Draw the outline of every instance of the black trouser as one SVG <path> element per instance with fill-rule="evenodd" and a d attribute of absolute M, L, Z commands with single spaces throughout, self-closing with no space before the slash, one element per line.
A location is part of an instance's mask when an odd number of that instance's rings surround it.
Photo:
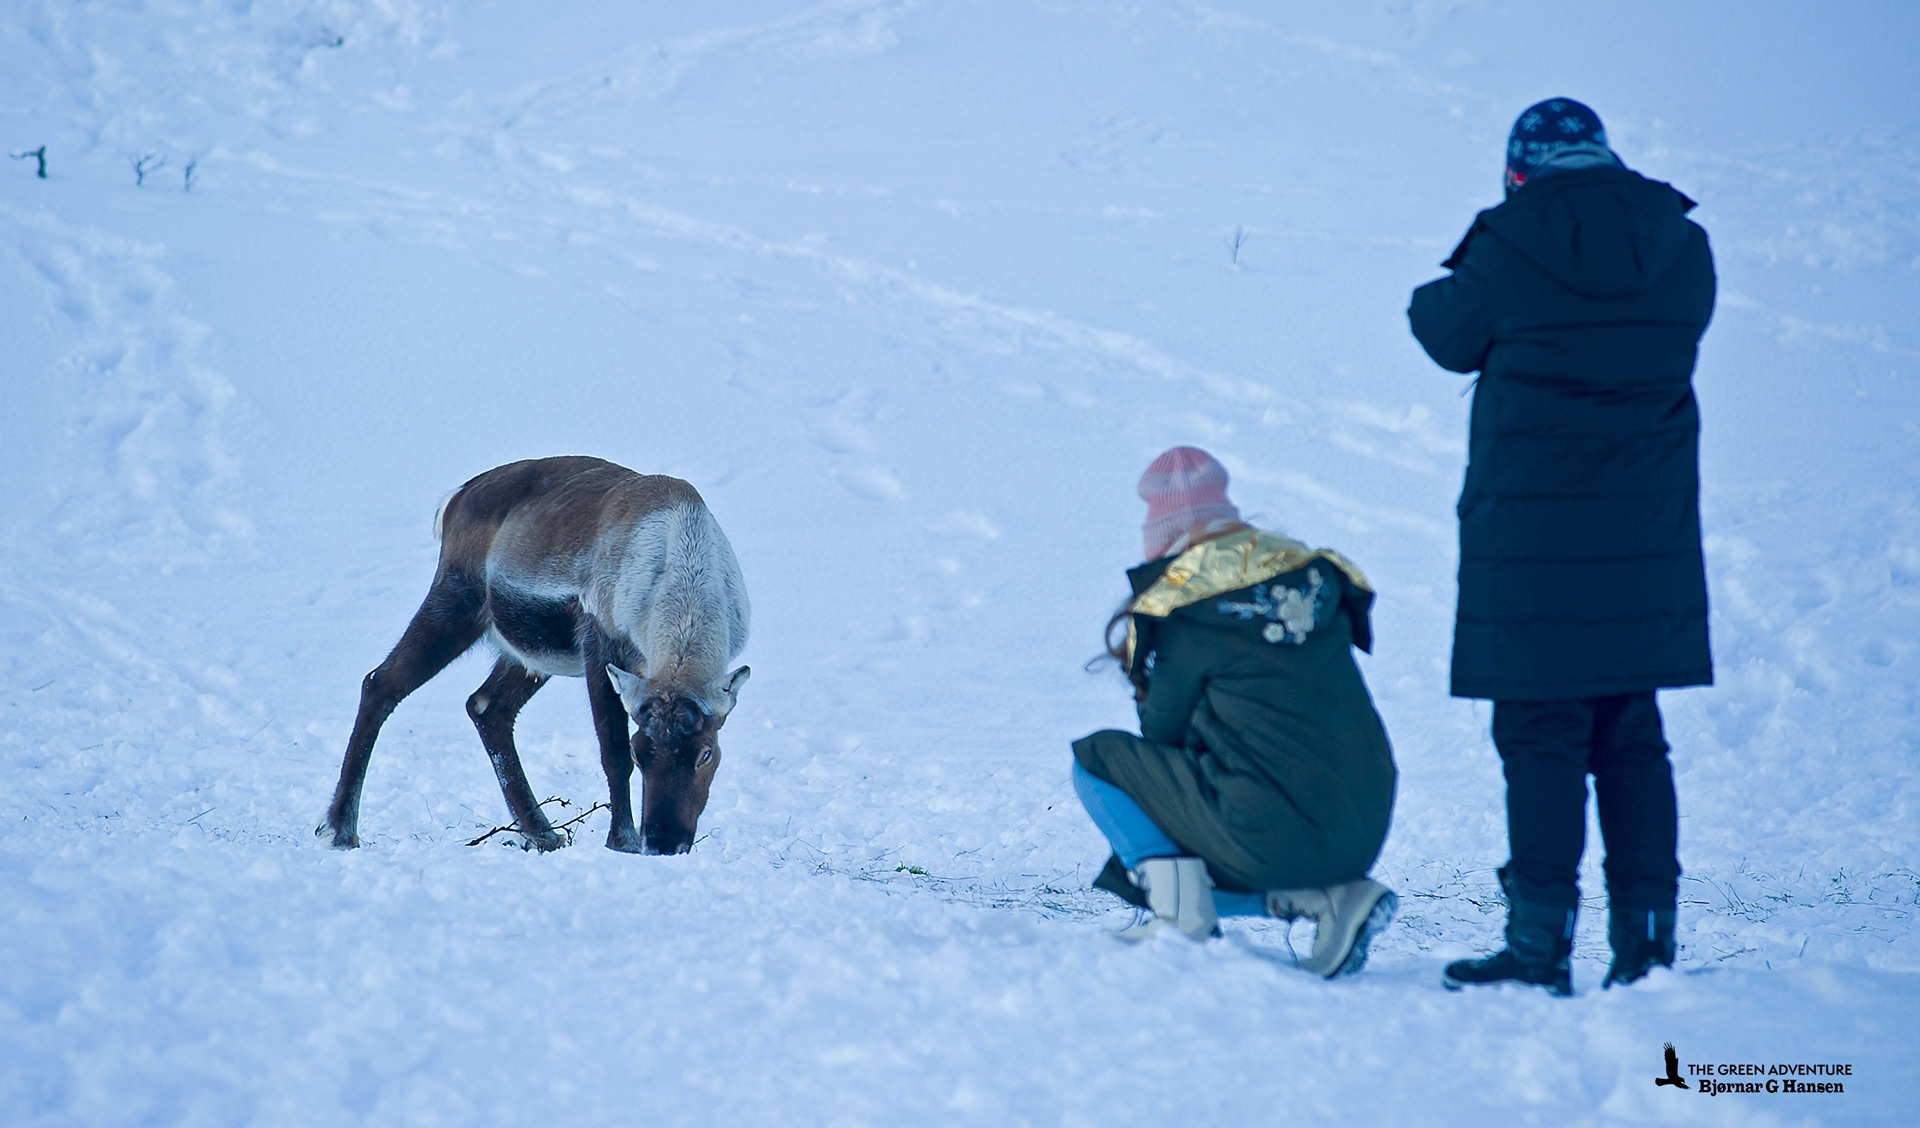
<path fill-rule="evenodd" d="M 1491 730 L 1505 770 L 1511 859 L 1503 872 L 1511 896 L 1545 907 L 1573 908 L 1578 902 L 1577 872 L 1585 841 L 1587 776 L 1592 774 L 1606 856 L 1603 865 L 1611 907 L 1637 911 L 1671 911 L 1677 898 L 1677 803 L 1655 693 L 1650 692 L 1567 701 L 1496 701 Z"/>

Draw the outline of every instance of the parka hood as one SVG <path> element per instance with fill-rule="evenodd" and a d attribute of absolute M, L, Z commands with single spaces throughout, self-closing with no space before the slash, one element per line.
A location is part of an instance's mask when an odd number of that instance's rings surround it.
<path fill-rule="evenodd" d="M 1561 172 L 1538 179 L 1515 192 L 1505 203 L 1482 212 L 1467 237 L 1444 265 L 1452 269 L 1463 256 L 1468 243 L 1483 228 L 1507 240 L 1561 284 L 1586 297 L 1606 299 L 1641 293 L 1653 287 L 1672 268 L 1689 242 L 1692 225 L 1685 217 L 1695 203 L 1666 183 L 1653 181 L 1621 167 L 1601 167 Z"/>

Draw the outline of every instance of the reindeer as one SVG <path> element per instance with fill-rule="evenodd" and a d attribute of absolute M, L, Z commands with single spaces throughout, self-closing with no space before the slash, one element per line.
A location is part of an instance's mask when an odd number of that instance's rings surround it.
<path fill-rule="evenodd" d="M 607 848 L 632 853 L 681 853 L 690 849 L 720 758 L 717 736 L 751 670 L 746 666 L 725 672 L 748 638 L 749 604 L 733 550 L 698 493 L 684 480 L 641 474 L 593 457 L 558 457 L 517 462 L 482 473 L 451 494 L 434 519 L 441 552 L 431 588 L 391 654 L 363 680 L 360 704 L 328 815 L 315 834 L 340 849 L 356 847 L 360 798 L 377 732 L 400 702 L 486 636 L 501 655 L 466 707 L 495 770 L 514 826 L 527 846 L 546 851 L 566 844 L 534 800 L 512 737 L 516 715 L 553 675 L 584 676 L 612 809 Z M 634 826 L 629 780 L 636 765 L 643 779 L 640 830 Z"/>

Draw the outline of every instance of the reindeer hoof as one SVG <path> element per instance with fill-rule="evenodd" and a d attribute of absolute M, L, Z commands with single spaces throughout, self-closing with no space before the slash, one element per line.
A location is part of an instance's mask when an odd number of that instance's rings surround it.
<path fill-rule="evenodd" d="M 316 827 L 314 834 L 332 848 L 342 850 L 357 848 L 360 844 L 357 835 L 344 832 L 329 823 L 324 823 Z"/>
<path fill-rule="evenodd" d="M 643 842 L 637 831 L 629 827 L 610 830 L 606 845 L 608 849 L 631 854 L 641 854 L 646 852 Z"/>
<path fill-rule="evenodd" d="M 550 830 L 543 833 L 520 833 L 520 838 L 523 849 L 545 853 L 560 849 L 568 844 L 568 840 L 557 831 Z"/>

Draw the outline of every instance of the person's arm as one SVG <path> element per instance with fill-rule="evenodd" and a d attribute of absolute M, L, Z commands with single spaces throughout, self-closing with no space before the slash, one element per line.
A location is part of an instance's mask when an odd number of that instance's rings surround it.
<path fill-rule="evenodd" d="M 1185 643 L 1182 624 L 1167 622 L 1156 632 L 1158 640 L 1153 671 L 1147 694 L 1138 704 L 1142 735 L 1149 741 L 1184 746 L 1191 716 L 1205 685 L 1205 676 L 1197 657 Z"/>
<path fill-rule="evenodd" d="M 1493 341 L 1495 291 L 1487 261 L 1498 254 L 1492 237 L 1472 233 L 1448 262 L 1455 269 L 1451 275 L 1423 285 L 1414 292 L 1408 314 L 1413 333 L 1430 357 L 1442 367 L 1463 374 L 1482 369 Z"/>

